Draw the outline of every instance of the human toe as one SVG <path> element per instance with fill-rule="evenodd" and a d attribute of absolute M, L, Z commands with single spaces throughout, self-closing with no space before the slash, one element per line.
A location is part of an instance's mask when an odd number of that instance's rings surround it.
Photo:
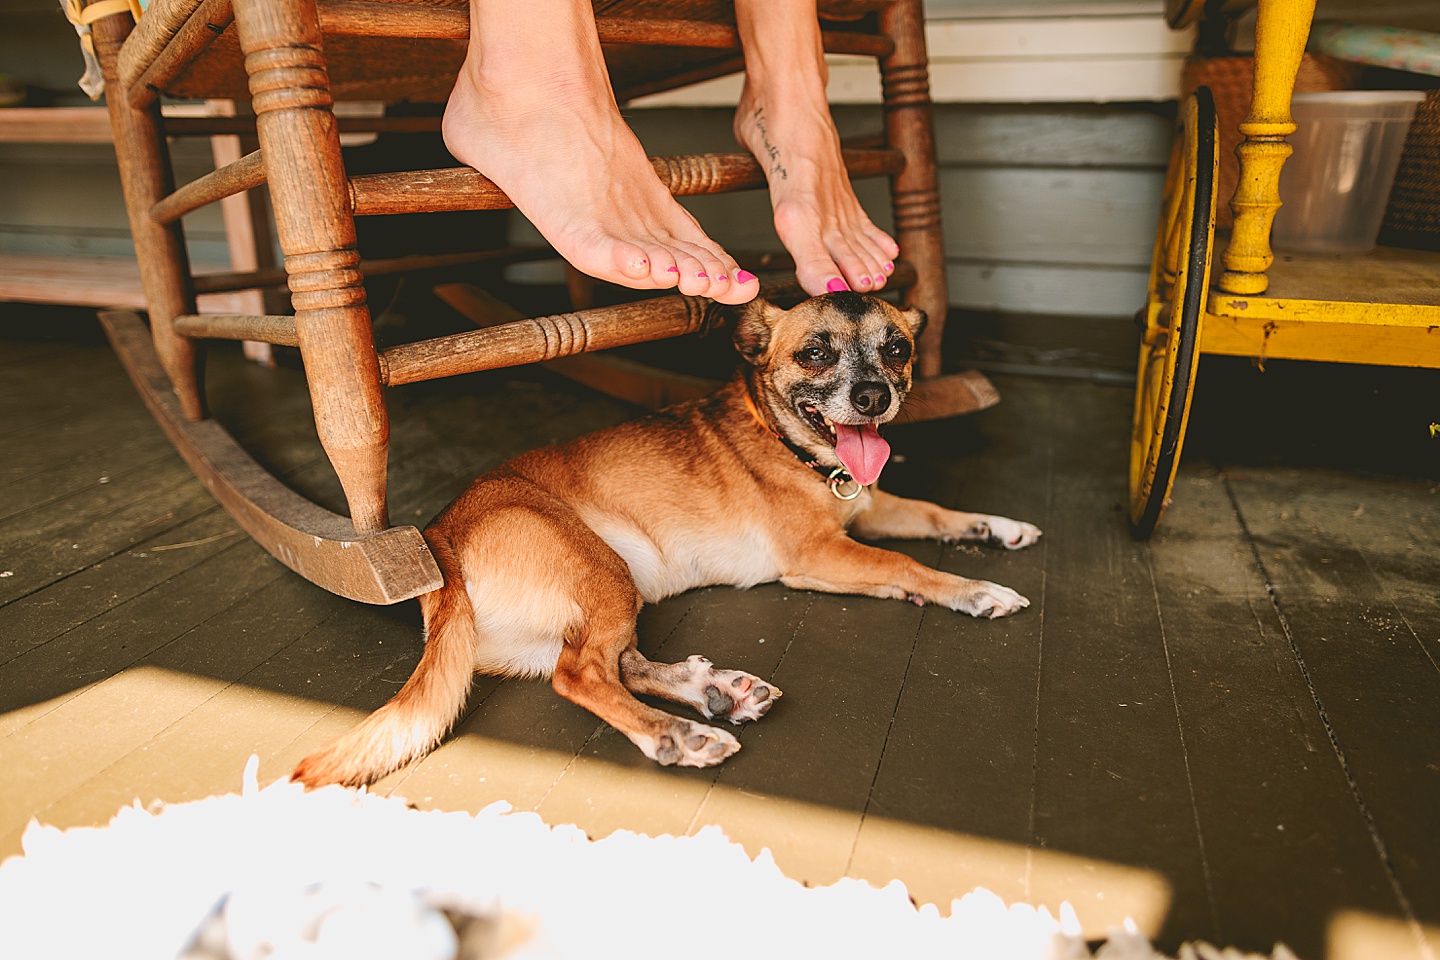
<path fill-rule="evenodd" d="M 885 278 L 880 260 L 871 258 L 867 251 L 860 250 L 849 244 L 836 243 L 834 246 L 843 248 L 833 258 L 850 289 L 860 292 L 871 292 L 884 286 Z"/>
<path fill-rule="evenodd" d="M 648 264 L 647 268 L 650 281 L 656 288 L 663 289 L 676 287 L 679 276 L 675 258 L 669 250 L 657 245 L 647 245 L 646 251 Z"/>
<path fill-rule="evenodd" d="M 801 286 L 809 296 L 815 296 L 854 289 L 831 258 L 825 255 L 803 258 L 792 253 L 796 262 L 796 277 Z"/>
<path fill-rule="evenodd" d="M 707 295 L 718 302 L 734 305 L 745 303 L 754 299 L 759 294 L 760 286 L 752 275 L 749 282 L 740 283 L 732 276 L 729 283 Z"/>
<path fill-rule="evenodd" d="M 615 269 L 625 279 L 635 282 L 643 282 L 652 278 L 651 254 L 639 245 L 626 241 L 617 241 L 612 249 L 612 253 Z"/>
<path fill-rule="evenodd" d="M 683 253 L 676 256 L 676 284 L 680 292 L 688 296 L 707 296 L 713 288 L 708 263 L 693 255 Z"/>

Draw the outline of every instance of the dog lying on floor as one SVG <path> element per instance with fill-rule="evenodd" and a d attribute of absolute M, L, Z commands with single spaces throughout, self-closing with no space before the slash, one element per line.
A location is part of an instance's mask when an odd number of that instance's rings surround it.
<path fill-rule="evenodd" d="M 556 691 L 610 723 L 659 764 L 714 766 L 740 749 L 731 733 L 644 705 L 633 694 L 646 694 L 690 705 L 706 717 L 738 723 L 765 715 L 782 693 L 755 675 L 718 668 L 701 655 L 676 664 L 652 663 L 637 650 L 636 621 L 640 606 L 706 584 L 745 587 L 778 579 L 787 586 L 939 604 L 978 617 L 1002 617 L 1029 605 L 1012 589 L 931 569 L 900 553 L 862 544 L 851 537 L 993 541 L 1013 550 L 1033 544 L 1042 532 L 1030 524 L 892 496 L 872 487 L 890 453 L 876 427 L 894 418 L 910 387 L 912 354 L 926 317 L 870 297 L 844 291 L 815 298 L 787 311 L 759 300 L 747 306 L 736 325 L 735 344 L 746 362 L 734 380 L 715 394 L 560 444 L 528 452 L 481 476 L 423 532 L 444 576 L 444 587 L 420 598 L 427 638 L 421 662 L 398 694 L 354 729 L 302 760 L 292 777 L 309 785 L 369 783 L 431 750 L 459 716 L 476 671 L 521 677 L 549 676 Z"/>

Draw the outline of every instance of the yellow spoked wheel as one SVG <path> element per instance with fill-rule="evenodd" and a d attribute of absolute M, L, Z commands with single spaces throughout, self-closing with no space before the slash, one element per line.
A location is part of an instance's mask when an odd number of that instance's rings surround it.
<path fill-rule="evenodd" d="M 1208 88 L 1201 87 L 1182 104 L 1167 175 L 1164 201 L 1150 273 L 1147 304 L 1140 318 L 1142 330 L 1131 442 L 1129 519 L 1132 535 L 1144 539 L 1152 533 L 1167 503 L 1180 455 L 1192 394 L 1211 266 L 1215 215 L 1214 185 L 1218 160 L 1214 101 Z"/>

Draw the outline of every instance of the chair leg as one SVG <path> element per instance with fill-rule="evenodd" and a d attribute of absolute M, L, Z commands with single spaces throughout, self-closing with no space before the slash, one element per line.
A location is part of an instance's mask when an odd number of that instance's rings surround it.
<path fill-rule="evenodd" d="M 296 316 L 296 325 L 320 438 L 344 489 L 356 533 L 363 535 L 388 528 L 386 500 L 386 458 L 389 428 L 356 245 L 356 237 L 314 0 L 262 4 L 251 0 L 235 0 L 234 9 L 240 43 L 244 51 L 257 127 Z"/>
<path fill-rule="evenodd" d="M 118 81 L 117 62 L 120 47 L 135 25 L 128 12 L 101 18 L 92 25 L 92 34 L 105 81 L 106 98 L 131 231 L 144 290 L 155 350 L 179 400 L 182 413 L 188 420 L 197 421 L 205 416 L 200 376 L 202 355 L 192 341 L 175 333 L 172 324 L 176 315 L 196 313 L 187 253 L 179 223 L 162 227 L 148 216 L 152 205 L 173 190 L 173 175 L 159 117 L 159 103 L 143 110 L 130 107 L 125 87 Z"/>
<path fill-rule="evenodd" d="M 939 376 L 945 315 L 948 304 L 932 110 L 921 0 L 900 0 L 881 11 L 881 30 L 895 40 L 895 51 L 880 62 L 884 103 L 886 135 L 890 146 L 903 152 L 908 161 L 902 172 L 890 178 L 897 240 L 901 257 L 914 264 L 918 282 L 905 293 L 906 304 L 924 309 L 930 321 L 922 336 L 917 357 L 917 374 L 927 377 Z"/>

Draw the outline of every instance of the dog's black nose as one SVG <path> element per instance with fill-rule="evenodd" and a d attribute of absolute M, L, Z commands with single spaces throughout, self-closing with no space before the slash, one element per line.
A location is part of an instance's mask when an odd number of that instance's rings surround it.
<path fill-rule="evenodd" d="M 852 405 L 860 413 L 867 416 L 878 416 L 887 410 L 891 401 L 891 395 L 888 386 L 882 383 L 871 381 L 862 381 L 855 384 L 851 392 Z"/>

